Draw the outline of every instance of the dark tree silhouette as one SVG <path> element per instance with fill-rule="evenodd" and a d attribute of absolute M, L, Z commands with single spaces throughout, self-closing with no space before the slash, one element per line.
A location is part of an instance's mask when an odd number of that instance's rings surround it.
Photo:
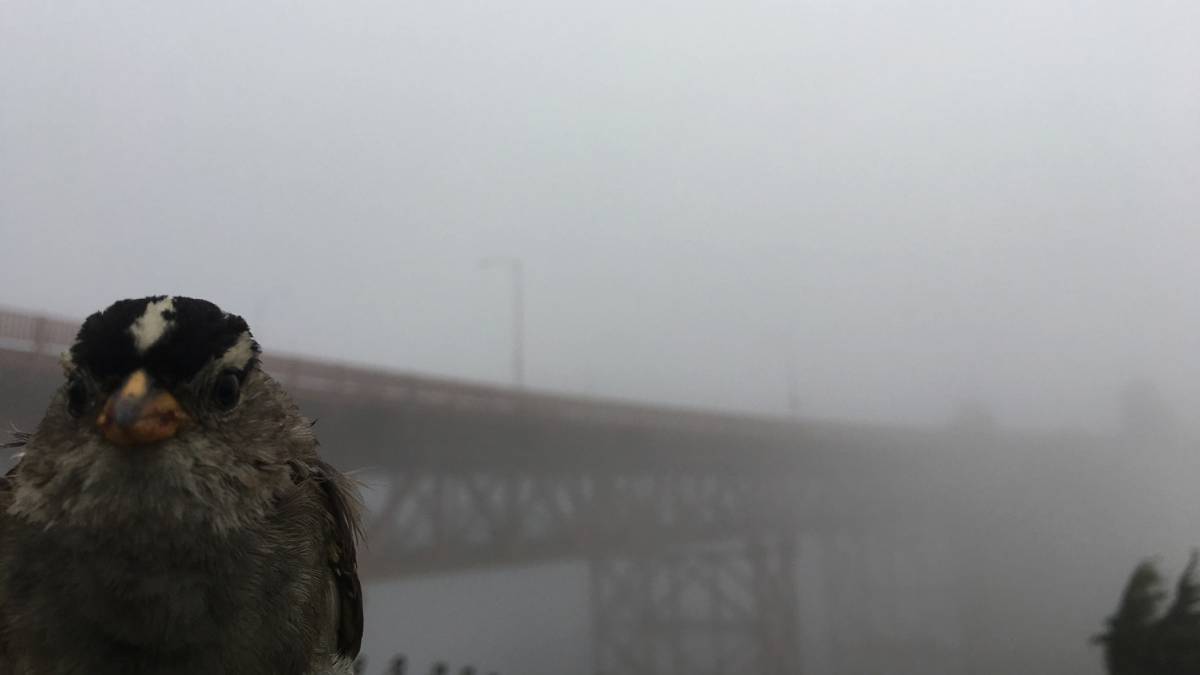
<path fill-rule="evenodd" d="M 1194 551 L 1177 584 L 1174 599 L 1165 612 L 1160 611 L 1165 595 L 1162 578 L 1153 561 L 1145 561 L 1136 568 L 1125 587 L 1117 612 L 1107 620 L 1108 630 L 1093 640 L 1104 646 L 1106 666 L 1110 675 L 1200 675 L 1200 583 L 1197 579 L 1197 567 L 1200 562 L 1200 554 Z"/>
<path fill-rule="evenodd" d="M 1135 569 L 1126 585 L 1117 612 L 1107 620 L 1108 630 L 1094 640 L 1104 645 L 1106 665 L 1110 675 L 1153 675 L 1149 669 L 1151 649 L 1151 636 L 1164 595 L 1161 577 L 1153 561 L 1144 561 Z"/>
<path fill-rule="evenodd" d="M 1178 581 L 1174 601 L 1156 628 L 1154 651 L 1158 659 L 1159 672 L 1166 674 L 1200 673 L 1200 589 L 1196 577 L 1198 554 L 1193 551 L 1187 567 Z"/>

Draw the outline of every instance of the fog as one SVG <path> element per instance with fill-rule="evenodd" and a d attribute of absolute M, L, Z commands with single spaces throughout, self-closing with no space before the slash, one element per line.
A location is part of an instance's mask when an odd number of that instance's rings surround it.
<path fill-rule="evenodd" d="M 58 2 L 16 1 L 0 4 L 0 305 L 75 320 L 121 297 L 171 293 L 207 298 L 246 317 L 265 350 L 508 386 L 512 345 L 509 278 L 480 260 L 500 255 L 521 260 L 524 272 L 526 387 L 536 390 L 764 416 L 941 427 L 966 408 L 980 410 L 1004 430 L 1109 433 L 1122 427 L 1120 393 L 1133 381 L 1157 391 L 1187 438 L 1199 430 L 1190 413 L 1200 405 L 1200 295 L 1195 293 L 1200 204 L 1200 4 L 1164 2 L 642 2 L 570 3 Z M 478 604 L 526 608 L 542 627 L 495 638 L 479 658 L 548 675 L 588 656 L 587 614 L 573 611 L 585 573 L 566 563 L 493 584 L 483 575 L 406 583 L 375 596 L 444 607 L 444 618 L 396 625 L 450 650 L 456 614 Z M 1181 552 L 1198 541 L 1175 529 L 1133 542 L 1104 574 L 1111 591 L 1096 607 L 1111 607 L 1138 553 Z M 1199 507 L 1175 466 L 1162 471 L 1182 514 Z M 548 606 L 531 601 L 538 588 L 555 588 Z M 384 641 L 384 620 L 368 627 L 368 640 Z M 1069 650 L 1088 655 L 1085 633 Z"/>

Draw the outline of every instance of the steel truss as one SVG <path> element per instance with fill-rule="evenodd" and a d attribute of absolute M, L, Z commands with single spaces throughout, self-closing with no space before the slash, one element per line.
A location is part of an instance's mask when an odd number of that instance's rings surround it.
<path fill-rule="evenodd" d="M 762 480 L 751 476 L 674 473 L 551 473 L 500 470 L 493 472 L 439 472 L 396 474 L 387 481 L 383 499 L 368 527 L 369 556 L 364 563 L 374 576 L 396 576 L 476 566 L 568 557 L 592 558 L 614 551 L 633 551 L 729 538 L 730 533 L 760 530 L 769 522 L 761 505 L 767 492 Z"/>
<path fill-rule="evenodd" d="M 598 672 L 610 675 L 793 675 L 800 672 L 796 541 L 792 534 L 764 533 L 719 544 L 689 546 L 683 550 L 648 551 L 640 555 L 597 558 L 590 563 L 595 660 Z"/>

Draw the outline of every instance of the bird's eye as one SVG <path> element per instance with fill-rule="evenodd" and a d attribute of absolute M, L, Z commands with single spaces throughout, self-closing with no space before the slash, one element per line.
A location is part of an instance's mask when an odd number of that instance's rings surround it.
<path fill-rule="evenodd" d="M 86 384 L 80 377 L 72 377 L 68 383 L 66 392 L 67 400 L 67 411 L 73 417 L 79 417 L 83 415 L 89 403 L 89 392 Z"/>
<path fill-rule="evenodd" d="M 233 371 L 227 371 L 218 376 L 213 389 L 213 400 L 217 407 L 224 412 L 236 406 L 240 397 L 240 380 L 238 374 Z"/>

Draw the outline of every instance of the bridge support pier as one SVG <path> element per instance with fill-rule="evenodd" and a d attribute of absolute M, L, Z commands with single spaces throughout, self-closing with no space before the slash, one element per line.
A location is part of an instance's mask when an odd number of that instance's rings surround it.
<path fill-rule="evenodd" d="M 613 675 L 796 675 L 800 672 L 796 535 L 789 533 L 752 535 L 740 540 L 673 551 L 655 551 L 636 555 L 593 559 L 590 566 L 594 656 L 598 673 Z"/>

